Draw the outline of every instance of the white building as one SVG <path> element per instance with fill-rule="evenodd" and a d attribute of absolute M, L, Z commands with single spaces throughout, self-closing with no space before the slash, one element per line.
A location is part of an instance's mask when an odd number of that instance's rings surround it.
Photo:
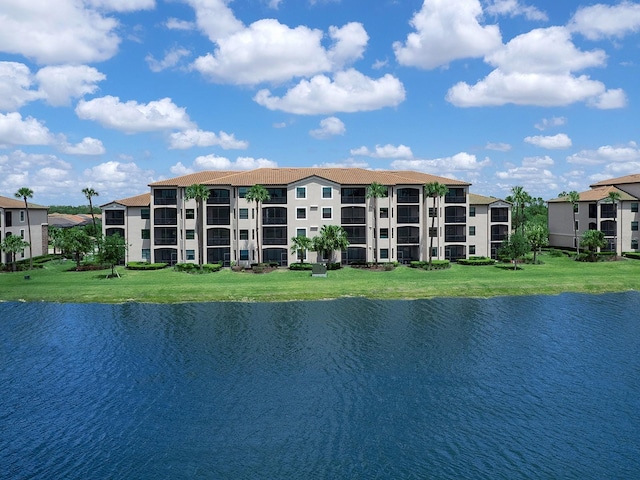
<path fill-rule="evenodd" d="M 0 242 L 10 235 L 18 235 L 28 242 L 29 240 L 27 214 L 24 201 L 19 199 L 0 196 Z M 29 203 L 29 218 L 31 226 L 31 250 L 34 257 L 46 254 L 48 250 L 48 207 Z M 26 248 L 24 251 L 18 254 L 18 260 L 22 259 L 29 258 L 29 248 Z M 9 253 L 4 255 L 4 263 L 8 263 L 11 261 Z"/>

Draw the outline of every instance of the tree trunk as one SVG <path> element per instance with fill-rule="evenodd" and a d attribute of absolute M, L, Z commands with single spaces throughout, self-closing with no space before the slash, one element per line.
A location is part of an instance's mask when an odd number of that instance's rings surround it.
<path fill-rule="evenodd" d="M 259 203 L 260 202 L 256 201 L 256 234 L 257 256 L 257 263 L 260 264 L 261 257 L 260 252 L 260 238 L 259 234 L 260 230 L 260 217 L 261 213 L 260 210 Z"/>

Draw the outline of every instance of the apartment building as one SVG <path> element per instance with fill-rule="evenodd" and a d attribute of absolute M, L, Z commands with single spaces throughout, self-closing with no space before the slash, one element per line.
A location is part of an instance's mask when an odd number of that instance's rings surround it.
<path fill-rule="evenodd" d="M 29 241 L 27 214 L 24 201 L 19 199 L 0 196 L 0 242 L 10 235 L 20 235 L 25 241 Z M 34 257 L 48 253 L 48 207 L 35 204 L 29 202 L 29 216 L 31 227 L 31 250 Z M 29 250 L 28 248 L 18 254 L 18 260 L 22 259 L 29 258 Z M 5 253 L 3 257 L 4 264 L 11 261 L 10 255 Z"/>
<path fill-rule="evenodd" d="M 185 200 L 186 187 L 195 184 L 205 184 L 210 190 L 202 221 L 204 256 L 206 263 L 249 264 L 257 261 L 258 238 L 255 231 L 259 220 L 261 259 L 285 265 L 298 259 L 291 254 L 291 238 L 302 235 L 312 238 L 318 234 L 323 225 L 341 225 L 347 233 L 350 245 L 341 255 L 341 263 L 372 260 L 405 262 L 427 259 L 431 234 L 433 238 L 433 258 L 454 260 L 472 255 L 494 255 L 498 245 L 511 229 L 510 205 L 499 199 L 469 195 L 469 183 L 412 171 L 375 171 L 353 168 L 264 168 L 248 171 L 205 171 L 152 183 L 150 193 L 102 205 L 104 234 L 122 233 L 129 244 L 129 261 L 138 260 L 173 263 L 195 262 L 198 257 L 198 240 L 196 236 L 197 205 L 195 200 Z M 449 192 L 435 207 L 433 199 L 424 195 L 424 184 L 437 181 L 448 186 Z M 245 196 L 250 187 L 258 184 L 264 186 L 272 197 L 260 205 L 260 212 Z M 375 181 L 387 187 L 387 196 L 375 201 L 366 197 L 367 187 Z M 306 261 L 319 261 L 317 252 L 307 252 Z M 378 250 L 374 257 L 374 244 Z"/>
<path fill-rule="evenodd" d="M 618 254 L 628 251 L 639 251 L 640 232 L 638 227 L 640 220 L 639 206 L 640 202 L 640 174 L 636 174 L 605 180 L 592 185 L 590 190 L 579 193 L 579 202 L 575 207 L 568 201 L 566 197 L 549 200 L 548 206 L 549 244 L 555 247 L 576 248 L 574 237 L 574 227 L 577 232 L 578 242 L 585 230 L 599 230 L 604 233 L 607 245 L 602 251 L 614 251 Z M 612 203 L 609 198 L 610 192 L 615 192 L 619 194 L 619 199 L 616 203 Z M 574 209 L 575 211 L 575 226 L 574 223 Z"/>

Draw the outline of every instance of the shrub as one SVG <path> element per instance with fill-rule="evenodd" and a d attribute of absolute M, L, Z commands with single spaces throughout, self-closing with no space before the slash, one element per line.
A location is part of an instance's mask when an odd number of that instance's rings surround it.
<path fill-rule="evenodd" d="M 486 257 L 476 257 L 474 256 L 467 259 L 459 259 L 458 262 L 461 265 L 479 266 L 494 265 L 496 260 Z"/>
<path fill-rule="evenodd" d="M 181 272 L 198 274 L 196 273 L 210 273 L 219 271 L 222 267 L 221 264 L 203 264 L 201 270 L 199 265 L 192 263 L 179 263 L 174 266 L 174 270 Z"/>
<path fill-rule="evenodd" d="M 432 270 L 438 270 L 450 268 L 450 260 L 432 260 Z M 428 261 L 411 261 L 409 266 L 412 268 L 417 268 L 428 269 L 429 265 Z"/>
<path fill-rule="evenodd" d="M 293 263 L 289 265 L 289 269 L 292 270 L 299 271 L 303 271 L 312 270 L 313 266 L 313 264 L 309 263 L 301 263 L 297 262 L 299 263 Z"/>
<path fill-rule="evenodd" d="M 129 262 L 126 266 L 127 269 L 132 270 L 157 270 L 162 269 L 167 267 L 169 265 L 166 263 L 159 263 L 137 262 Z"/>
<path fill-rule="evenodd" d="M 551 257 L 561 257 L 566 253 L 561 250 L 557 249 L 549 249 L 548 252 Z"/>
<path fill-rule="evenodd" d="M 624 257 L 632 259 L 640 260 L 640 252 L 624 252 L 623 255 Z"/>
<path fill-rule="evenodd" d="M 203 271 L 211 273 L 220 271 L 222 267 L 222 265 L 218 263 L 214 263 L 216 264 L 204 264 L 203 267 Z"/>
<path fill-rule="evenodd" d="M 341 264 L 339 262 L 335 262 L 333 263 L 327 263 L 326 266 L 327 266 L 327 270 L 337 270 L 341 268 Z"/>

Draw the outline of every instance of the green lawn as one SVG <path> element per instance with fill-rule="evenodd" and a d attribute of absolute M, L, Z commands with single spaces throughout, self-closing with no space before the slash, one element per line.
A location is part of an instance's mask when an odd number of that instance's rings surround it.
<path fill-rule="evenodd" d="M 524 265 L 517 271 L 494 266 L 465 266 L 454 264 L 450 269 L 430 271 L 399 267 L 392 271 L 382 272 L 348 268 L 329 272 L 327 278 L 312 277 L 308 271 L 291 271 L 283 269 L 264 274 L 240 273 L 225 269 L 216 273 L 197 275 L 176 272 L 170 269 L 154 271 L 131 271 L 119 268 L 120 278 L 108 279 L 109 270 L 88 272 L 67 272 L 70 263 L 49 262 L 44 269 L 21 272 L 0 274 L 0 301 L 18 301 L 87 302 L 115 303 L 130 301 L 161 303 L 223 301 L 276 301 L 328 299 L 353 296 L 382 299 L 413 299 L 439 297 L 484 297 L 508 295 L 556 294 L 564 292 L 597 293 L 640 290 L 640 261 L 633 260 L 593 263 L 579 263 L 564 257 L 541 255 L 542 265 Z"/>

